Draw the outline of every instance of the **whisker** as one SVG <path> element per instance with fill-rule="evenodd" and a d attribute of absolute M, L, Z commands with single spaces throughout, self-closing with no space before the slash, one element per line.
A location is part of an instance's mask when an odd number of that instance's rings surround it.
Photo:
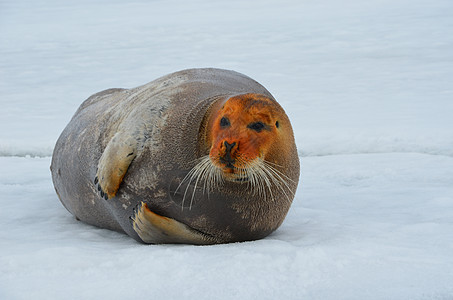
<path fill-rule="evenodd" d="M 264 171 L 266 171 L 265 165 L 259 161 L 258 162 L 255 166 L 257 167 L 256 169 L 256 173 L 259 175 L 262 180 L 261 183 L 262 181 L 263 190 L 266 191 L 266 187 L 269 193 L 271 201 L 273 201 L 275 200 L 273 195 L 272 188 L 272 182 L 269 178 L 268 174 Z"/>
<path fill-rule="evenodd" d="M 189 207 L 189 210 L 191 210 L 193 202 L 194 197 L 196 192 L 197 187 L 200 177 L 202 177 L 203 173 L 205 170 L 205 168 L 201 170 L 196 178 L 195 184 L 193 190 L 191 199 Z"/>
<path fill-rule="evenodd" d="M 279 171 L 271 167 L 269 167 L 269 170 L 274 173 L 276 177 L 280 180 L 279 182 L 283 183 L 284 187 L 288 190 L 292 197 L 293 196 L 294 198 L 294 193 L 286 179 L 288 179 L 293 183 L 295 182 L 288 177 Z M 282 178 L 283 175 L 286 178 Z M 283 188 L 282 186 L 282 190 L 283 192 Z M 289 198 L 288 196 L 288 199 L 290 202 Z"/>
<path fill-rule="evenodd" d="M 263 163 L 267 165 L 267 167 L 277 173 L 287 181 L 292 181 L 290 182 L 295 183 L 295 181 L 280 171 L 276 168 L 274 167 L 278 167 L 282 168 L 283 167 L 279 165 L 265 160 L 263 160 Z"/>
<path fill-rule="evenodd" d="M 294 194 L 286 180 L 287 179 L 291 179 L 285 175 L 268 164 L 264 170 L 269 176 L 275 184 L 281 191 L 285 196 L 287 198 L 288 202 L 291 202 L 290 196 L 287 193 L 287 191 L 285 191 L 285 186 L 292 196 L 294 196 Z M 290 180 L 293 182 L 295 181 Z"/>
<path fill-rule="evenodd" d="M 279 171 L 270 166 L 267 166 L 267 170 L 268 170 L 274 174 L 277 178 L 281 180 L 281 182 L 285 184 L 285 185 L 289 190 L 289 186 L 286 181 L 288 179 L 289 179 L 288 177 Z M 283 178 L 284 177 L 286 178 Z"/>
<path fill-rule="evenodd" d="M 196 178 L 198 183 L 199 177 L 203 174 L 203 170 L 207 168 L 210 165 L 209 156 L 206 156 L 194 161 L 198 161 L 198 162 L 186 175 L 182 180 L 176 189 L 174 193 L 175 196 L 178 190 L 179 190 L 183 183 L 187 181 L 187 186 L 184 191 L 181 207 L 182 211 L 184 209 L 184 205 L 188 190 L 190 186 L 190 183 Z M 191 207 L 193 198 L 193 196 L 191 202 L 190 208 Z M 197 184 L 196 182 L 195 188 L 196 188 Z M 193 195 L 195 193 L 194 189 Z"/>
<path fill-rule="evenodd" d="M 295 196 L 288 182 L 295 182 L 276 168 L 277 164 L 266 161 L 259 158 L 254 161 L 245 163 L 245 168 L 240 172 L 240 176 L 246 175 L 249 180 L 249 187 L 252 193 L 271 201 L 275 201 L 275 188 L 282 193 L 288 202 L 291 202 L 291 196 Z"/>
<path fill-rule="evenodd" d="M 266 201 L 276 202 L 276 196 L 280 195 L 285 198 L 290 203 L 295 194 L 291 187 L 295 181 L 279 170 L 282 166 L 259 158 L 249 161 L 238 156 L 237 161 L 239 167 L 237 168 L 233 178 L 242 183 L 246 183 L 246 187 L 252 195 L 256 195 L 263 198 Z M 183 211 L 186 200 L 190 194 L 190 200 L 189 209 L 192 209 L 195 199 L 197 188 L 202 190 L 203 195 L 207 194 L 209 200 L 211 193 L 223 183 L 225 179 L 223 171 L 218 167 L 212 163 L 209 154 L 195 161 L 197 162 L 181 181 L 174 193 L 175 194 L 180 190 L 183 184 L 187 184 L 182 197 L 181 208 Z M 192 185 L 193 191 L 188 191 Z"/>

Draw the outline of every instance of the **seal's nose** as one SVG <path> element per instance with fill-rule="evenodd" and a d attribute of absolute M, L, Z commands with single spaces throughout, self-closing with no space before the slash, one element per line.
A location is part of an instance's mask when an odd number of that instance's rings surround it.
<path fill-rule="evenodd" d="M 233 163 L 234 165 L 235 161 L 232 157 L 231 155 L 233 151 L 233 150 L 237 144 L 236 142 L 231 143 L 231 144 L 226 141 L 224 141 L 225 150 L 225 154 L 221 159 L 222 162 L 225 163 L 227 168 L 234 168 Z"/>
<path fill-rule="evenodd" d="M 234 142 L 230 144 L 226 141 L 224 141 L 224 144 L 226 148 L 226 153 L 231 153 L 231 151 L 236 144 L 236 142 Z"/>

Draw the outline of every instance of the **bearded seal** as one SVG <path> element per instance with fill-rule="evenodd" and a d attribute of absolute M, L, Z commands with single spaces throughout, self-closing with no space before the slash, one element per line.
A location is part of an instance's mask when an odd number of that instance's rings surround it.
<path fill-rule="evenodd" d="M 291 205 L 299 180 L 299 160 L 290 121 L 283 109 L 264 87 L 249 77 L 233 71 L 209 68 L 184 70 L 164 76 L 145 85 L 131 89 L 109 89 L 93 95 L 83 102 L 59 138 L 54 149 L 51 165 L 52 178 L 57 195 L 66 209 L 78 219 L 89 224 L 125 233 L 140 242 L 157 244 L 162 243 L 212 244 L 255 240 L 266 237 L 281 225 Z"/>

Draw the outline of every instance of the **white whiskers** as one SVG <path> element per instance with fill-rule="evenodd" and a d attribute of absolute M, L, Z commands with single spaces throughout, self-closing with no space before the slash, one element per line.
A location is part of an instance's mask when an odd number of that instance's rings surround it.
<path fill-rule="evenodd" d="M 190 197 L 190 203 L 189 208 L 191 210 L 197 188 L 202 188 L 203 194 L 207 193 L 209 198 L 209 193 L 219 188 L 220 185 L 224 184 L 224 180 L 232 181 L 242 185 L 255 195 L 257 195 L 265 201 L 270 201 L 274 202 L 277 194 L 283 195 L 290 204 L 294 196 L 294 193 L 291 187 L 293 180 L 277 169 L 281 166 L 258 158 L 252 161 L 248 162 L 238 159 L 238 164 L 243 167 L 235 169 L 237 174 L 226 177 L 222 169 L 214 165 L 208 154 L 200 159 L 198 163 L 194 166 L 182 180 L 176 189 L 174 195 L 186 181 L 187 184 L 183 196 L 181 207 L 184 209 L 184 204 L 187 197 Z M 190 194 L 188 187 L 193 186 L 193 190 Z"/>
<path fill-rule="evenodd" d="M 253 161 L 246 164 L 246 168 L 244 168 L 246 175 L 249 179 L 249 185 L 252 192 L 262 197 L 266 200 L 275 201 L 275 192 L 279 192 L 284 195 L 287 201 L 291 203 L 294 193 L 289 184 L 295 182 L 276 168 L 280 166 L 258 158 Z"/>
<path fill-rule="evenodd" d="M 209 155 L 208 155 L 201 158 L 197 164 L 193 167 L 183 179 L 176 189 L 174 193 L 175 195 L 183 183 L 187 181 L 187 186 L 185 189 L 182 202 L 181 207 L 184 208 L 184 203 L 190 186 L 192 182 L 194 182 L 193 191 L 191 197 L 189 209 L 191 209 L 196 191 L 199 183 L 203 182 L 203 195 L 206 191 L 209 197 L 209 192 L 215 189 L 218 185 L 222 183 L 223 181 L 222 171 L 218 168 L 212 164 Z"/>

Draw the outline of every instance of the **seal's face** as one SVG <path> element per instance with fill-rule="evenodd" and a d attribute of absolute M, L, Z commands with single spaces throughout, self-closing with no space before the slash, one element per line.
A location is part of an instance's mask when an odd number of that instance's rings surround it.
<path fill-rule="evenodd" d="M 229 187 L 257 196 L 260 201 L 274 201 L 277 195 L 283 196 L 290 203 L 294 192 L 292 188 L 294 181 L 288 176 L 287 171 L 292 167 L 288 165 L 293 150 L 294 140 L 288 117 L 276 101 L 259 94 L 243 94 L 220 100 L 212 105 L 206 116 L 206 124 L 202 129 L 201 135 L 204 139 L 202 155 L 197 162 L 182 180 L 176 190 L 183 189 L 182 205 L 189 199 L 189 209 L 192 205 L 197 188 L 202 189 L 203 193 L 217 190 L 227 182 Z M 193 193 L 188 192 L 191 185 Z M 181 187 L 187 185 L 185 189 Z"/>
<path fill-rule="evenodd" d="M 255 94 L 245 94 L 229 98 L 217 112 L 215 113 L 211 122 L 210 135 L 210 142 L 211 146 L 209 156 L 212 165 L 221 170 L 224 178 L 229 181 L 244 182 L 251 180 L 251 173 L 255 173 L 256 167 L 266 161 L 271 161 L 268 156 L 272 146 L 281 142 L 280 122 L 279 118 L 280 114 L 275 105 L 271 100 L 264 96 Z"/>

